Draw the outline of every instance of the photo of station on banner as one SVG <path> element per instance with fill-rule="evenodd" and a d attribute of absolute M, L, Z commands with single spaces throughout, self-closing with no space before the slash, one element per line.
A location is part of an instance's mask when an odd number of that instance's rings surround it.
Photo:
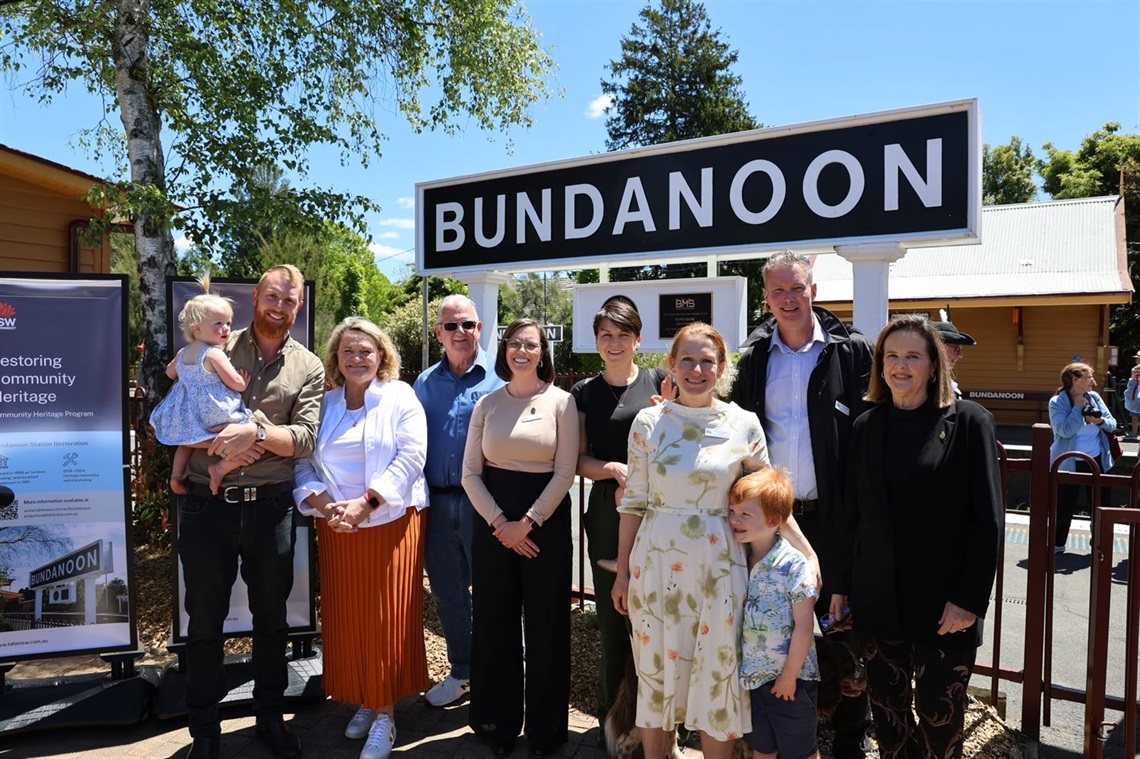
<path fill-rule="evenodd" d="M 85 652 L 111 652 L 136 648 L 128 524 L 125 356 L 125 277 L 109 275 L 88 279 L 0 277 L 0 660 L 15 660 Z M 99 325 L 100 329 L 82 329 L 76 325 Z"/>

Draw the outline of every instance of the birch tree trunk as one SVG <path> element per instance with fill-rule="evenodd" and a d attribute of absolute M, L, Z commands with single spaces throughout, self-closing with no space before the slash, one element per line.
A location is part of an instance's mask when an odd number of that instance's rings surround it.
<path fill-rule="evenodd" d="M 166 203 L 165 159 L 161 143 L 161 120 L 149 91 L 150 82 L 148 56 L 150 0 L 119 0 L 113 33 L 112 54 L 115 67 L 115 83 L 127 144 L 130 180 L 149 200 Z M 175 274 L 172 236 L 167 221 L 169 214 L 149 202 L 140 205 L 141 210 L 134 220 L 134 234 L 139 257 L 139 282 L 146 337 L 141 367 L 141 383 L 146 393 L 143 406 L 144 420 L 169 384 L 164 372 L 168 350 L 165 318 L 167 310 L 166 278 Z"/>

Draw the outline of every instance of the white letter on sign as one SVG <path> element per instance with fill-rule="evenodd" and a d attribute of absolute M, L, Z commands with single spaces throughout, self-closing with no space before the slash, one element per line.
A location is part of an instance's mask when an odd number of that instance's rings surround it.
<path fill-rule="evenodd" d="M 602 223 L 604 202 L 600 192 L 591 184 L 575 184 L 565 187 L 565 239 L 578 239 L 588 237 L 596 232 Z M 591 200 L 592 213 L 589 223 L 582 227 L 577 226 L 575 217 L 576 199 L 577 195 L 585 195 Z"/>
<path fill-rule="evenodd" d="M 622 235 L 624 227 L 627 223 L 640 221 L 646 232 L 654 232 L 656 228 L 648 204 L 640 177 L 632 177 L 627 180 L 613 230 L 614 235 Z M 634 198 L 636 198 L 638 210 L 634 212 L 631 208 Z"/>
<path fill-rule="evenodd" d="M 805 202 L 816 215 L 825 218 L 838 218 L 852 210 L 861 198 L 865 184 L 864 172 L 857 159 L 849 153 L 839 150 L 831 150 L 823 153 L 810 163 L 803 179 L 803 190 Z M 849 190 L 844 200 L 834 206 L 827 205 L 820 198 L 818 192 L 818 180 L 823 168 L 832 163 L 839 163 L 847 169 L 850 182 Z"/>
<path fill-rule="evenodd" d="M 488 238 L 484 233 L 483 197 L 475 198 L 475 216 L 474 229 L 477 242 L 481 247 L 490 248 L 497 246 L 503 239 L 505 234 L 505 195 L 499 194 L 496 198 L 496 221 L 494 234 Z"/>
<path fill-rule="evenodd" d="M 903 173 L 925 207 L 940 207 L 942 203 L 942 142 L 941 138 L 927 140 L 927 180 L 923 181 L 917 170 L 899 144 L 892 144 L 884 146 L 884 211 L 897 211 L 899 206 L 899 171 Z"/>
<path fill-rule="evenodd" d="M 516 196 L 517 209 L 516 220 L 516 228 L 517 244 L 521 245 L 525 244 L 525 223 L 528 218 L 538 235 L 540 241 L 547 242 L 551 241 L 551 191 L 548 187 L 541 192 L 541 203 L 542 207 L 541 216 L 535 209 L 526 192 L 519 192 Z"/>
<path fill-rule="evenodd" d="M 680 199 L 684 199 L 687 206 L 695 218 L 700 227 L 710 227 L 713 223 L 712 185 L 713 181 L 713 167 L 704 167 L 701 171 L 701 199 L 698 201 L 681 172 L 669 172 L 669 230 L 676 230 L 680 229 Z"/>
<path fill-rule="evenodd" d="M 441 252 L 453 251 L 462 247 L 465 241 L 465 232 L 461 224 L 464 213 L 462 205 L 456 202 L 449 202 L 436 205 L 436 251 Z M 454 238 L 450 243 L 445 239 L 449 231 L 454 233 Z M 449 213 L 453 215 L 451 219 L 446 218 Z"/>
<path fill-rule="evenodd" d="M 756 225 L 765 223 L 774 217 L 781 208 L 786 196 L 786 182 L 780 169 L 773 163 L 767 160 L 757 159 L 744 164 L 736 173 L 730 187 L 730 204 L 736 216 L 743 222 Z M 744 203 L 743 192 L 744 185 L 750 176 L 757 172 L 763 172 L 768 175 L 773 187 L 771 200 L 766 208 L 759 212 L 751 212 Z"/>

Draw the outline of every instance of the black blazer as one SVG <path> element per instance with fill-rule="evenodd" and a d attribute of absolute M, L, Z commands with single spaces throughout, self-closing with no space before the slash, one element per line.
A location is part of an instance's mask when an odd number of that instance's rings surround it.
<path fill-rule="evenodd" d="M 886 484 L 885 436 L 889 410 L 886 405 L 876 406 L 855 420 L 846 494 L 835 537 L 841 551 L 835 588 L 848 595 L 856 630 L 879 637 L 933 643 L 943 648 L 976 645 L 981 641 L 981 620 L 987 611 L 1004 521 L 995 428 L 991 413 L 974 402 L 958 400 L 937 412 L 915 464 L 924 486 L 901 508 L 903 512 L 897 519 L 889 503 Z M 937 636 L 938 622 L 947 600 L 977 615 L 980 622 L 969 630 L 949 636 Z M 900 598 L 900 588 L 917 587 L 923 589 Z"/>

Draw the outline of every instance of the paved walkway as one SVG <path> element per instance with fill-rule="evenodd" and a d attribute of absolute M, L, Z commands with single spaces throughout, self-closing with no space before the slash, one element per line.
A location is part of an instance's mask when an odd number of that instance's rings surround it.
<path fill-rule="evenodd" d="M 0 757 L 8 759 L 175 759 L 191 744 L 185 718 L 163 721 L 151 718 L 135 726 L 74 729 L 0 737 Z M 467 725 L 467 701 L 448 708 L 431 708 L 422 697 L 406 698 L 396 706 L 397 741 L 393 757 L 481 759 L 493 757 L 489 745 L 475 737 Z M 346 739 L 342 733 L 356 707 L 327 701 L 297 706 L 296 711 L 286 714 L 286 721 L 301 738 L 304 758 L 310 759 L 357 759 L 363 742 Z M 224 712 L 221 759 L 273 759 L 267 747 L 254 737 L 254 718 L 248 707 L 235 707 Z M 570 739 L 554 756 L 581 759 L 605 759 L 606 753 L 597 747 L 596 721 L 582 712 L 570 712 Z M 519 738 L 513 757 L 530 757 L 525 739 Z"/>

